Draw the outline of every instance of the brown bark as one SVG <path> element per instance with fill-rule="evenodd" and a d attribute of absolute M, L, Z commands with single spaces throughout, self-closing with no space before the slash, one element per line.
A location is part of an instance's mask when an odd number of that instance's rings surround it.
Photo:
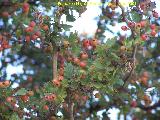
<path fill-rule="evenodd" d="M 53 55 L 52 59 L 53 57 L 53 80 L 57 78 L 57 58 L 58 52 L 55 50 L 54 49 Z"/>

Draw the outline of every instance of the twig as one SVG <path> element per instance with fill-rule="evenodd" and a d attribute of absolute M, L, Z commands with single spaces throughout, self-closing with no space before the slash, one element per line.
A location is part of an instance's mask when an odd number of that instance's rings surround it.
<path fill-rule="evenodd" d="M 133 65 L 131 70 L 127 77 L 124 79 L 124 82 L 123 87 L 125 85 L 128 80 L 132 75 L 134 71 L 135 67 L 136 55 L 137 49 L 137 45 L 134 46 L 133 55 Z"/>
<path fill-rule="evenodd" d="M 72 92 L 69 88 L 67 92 L 68 96 L 68 109 L 69 117 L 68 115 L 69 119 L 70 120 L 74 120 L 74 104 L 72 100 Z"/>
<path fill-rule="evenodd" d="M 52 56 L 53 60 L 53 79 L 56 79 L 57 77 L 57 57 L 58 53 L 57 50 L 54 50 L 53 53 L 53 58 Z"/>

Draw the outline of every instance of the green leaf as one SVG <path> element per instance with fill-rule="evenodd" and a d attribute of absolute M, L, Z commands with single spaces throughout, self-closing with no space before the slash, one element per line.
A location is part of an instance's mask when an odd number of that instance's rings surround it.
<path fill-rule="evenodd" d="M 73 73 L 74 73 L 74 66 L 70 63 L 69 63 L 65 65 L 67 66 L 65 68 L 64 72 L 65 70 L 64 74 L 65 78 L 70 79 L 71 78 Z"/>
<path fill-rule="evenodd" d="M 16 113 L 13 113 L 9 118 L 9 120 L 21 120 Z"/>
<path fill-rule="evenodd" d="M 114 58 L 118 60 L 119 58 L 116 54 L 112 52 L 111 54 L 113 58 Z"/>
<path fill-rule="evenodd" d="M 96 83 L 92 85 L 94 86 L 94 87 L 98 89 L 102 88 L 103 85 L 99 83 Z"/>
<path fill-rule="evenodd" d="M 71 25 L 63 24 L 62 23 L 61 28 L 62 28 L 66 31 L 69 31 L 72 26 Z"/>
<path fill-rule="evenodd" d="M 131 13 L 132 17 L 131 17 L 134 22 L 139 22 L 141 19 L 140 15 L 135 11 L 132 11 Z"/>
<path fill-rule="evenodd" d="M 67 15 L 66 18 L 67 21 L 74 22 L 76 20 L 73 15 Z"/>
<path fill-rule="evenodd" d="M 122 79 L 119 79 L 116 83 L 119 85 L 123 85 L 124 83 Z"/>
<path fill-rule="evenodd" d="M 22 88 L 15 93 L 18 95 L 25 95 L 27 92 L 28 91 L 24 88 Z"/>

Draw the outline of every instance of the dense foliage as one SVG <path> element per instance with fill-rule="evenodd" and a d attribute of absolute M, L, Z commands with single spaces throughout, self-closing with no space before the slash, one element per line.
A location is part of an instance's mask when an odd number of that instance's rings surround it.
<path fill-rule="evenodd" d="M 122 114 L 124 119 L 143 120 L 141 119 L 154 120 L 159 120 L 160 118 L 160 88 L 160 82 L 159 78 L 160 74 L 160 40 L 159 33 L 160 19 L 158 14 L 155 10 L 156 6 L 155 2 L 148 0 L 134 0 L 135 4 L 131 4 L 128 10 L 117 0 L 113 0 L 105 7 L 106 0 L 101 0 L 102 5 L 101 7 L 102 13 L 97 18 L 97 29 L 93 38 L 88 38 L 87 35 L 80 35 L 76 32 L 70 32 L 71 25 L 65 24 L 61 21 L 62 16 L 66 16 L 66 21 L 73 22 L 76 20 L 74 14 L 75 10 L 80 16 L 86 10 L 86 6 L 66 5 L 58 6 L 58 0 L 37 0 L 0 0 L 0 7 L 0 77 L 0 119 L 5 120 L 18 120 L 22 119 L 45 120 L 84 120 L 88 118 L 95 120 L 106 120 L 110 119 L 108 110 L 114 107 L 120 110 L 118 116 L 118 120 Z M 18 66 L 23 65 L 23 73 L 19 74 L 16 73 L 11 75 L 10 80 L 7 80 L 7 73 L 6 69 L 8 65 Z M 116 33 L 108 28 L 109 23 L 114 27 L 116 23 L 124 22 L 127 25 L 123 25 L 120 32 Z M 109 31 L 115 35 L 115 37 L 104 42 L 105 37 L 104 32 Z M 120 35 L 124 31 L 130 31 L 132 35 Z M 96 112 L 104 110 L 101 118 Z M 63 0 L 63 2 L 76 2 L 73 0 Z M 120 13 L 114 11 L 120 7 Z M 16 82 L 18 87 L 14 88 Z"/>

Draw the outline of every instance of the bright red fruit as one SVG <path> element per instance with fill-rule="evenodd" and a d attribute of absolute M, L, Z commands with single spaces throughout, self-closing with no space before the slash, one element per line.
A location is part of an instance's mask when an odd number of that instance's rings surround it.
<path fill-rule="evenodd" d="M 156 25 L 155 24 L 151 24 L 150 27 L 152 30 L 156 28 Z"/>
<path fill-rule="evenodd" d="M 25 95 L 23 95 L 22 94 L 21 99 L 23 102 L 27 102 L 29 100 L 29 96 Z"/>
<path fill-rule="evenodd" d="M 80 59 L 79 59 L 77 57 L 73 58 L 73 60 L 74 64 L 78 64 L 77 65 L 80 63 Z"/>
<path fill-rule="evenodd" d="M 37 37 L 34 33 L 31 37 L 32 40 L 36 40 L 38 37 L 38 35 Z"/>
<path fill-rule="evenodd" d="M 54 79 L 52 82 L 55 86 L 59 87 L 61 84 L 59 80 L 58 79 Z"/>
<path fill-rule="evenodd" d="M 26 42 L 30 42 L 31 39 L 29 35 L 25 36 L 25 38 Z"/>
<path fill-rule="evenodd" d="M 133 22 L 128 22 L 128 26 L 131 28 L 135 27 L 135 23 Z"/>
<path fill-rule="evenodd" d="M 150 34 L 153 36 L 154 36 L 158 33 L 154 30 L 152 30 Z"/>
<path fill-rule="evenodd" d="M 90 46 L 90 41 L 85 39 L 84 39 L 82 43 L 83 47 L 86 48 L 89 46 Z"/>
<path fill-rule="evenodd" d="M 141 38 L 143 41 L 147 40 L 148 36 L 146 34 L 142 34 L 141 37 Z"/>
<path fill-rule="evenodd" d="M 58 79 L 60 81 L 61 81 L 65 78 L 63 76 L 59 76 Z"/>
<path fill-rule="evenodd" d="M 41 36 L 41 32 L 40 31 L 36 31 L 35 34 L 36 35 L 39 37 Z"/>
<path fill-rule="evenodd" d="M 85 68 L 87 65 L 87 63 L 82 61 L 79 63 L 79 65 L 81 68 Z"/>
<path fill-rule="evenodd" d="M 31 21 L 29 25 L 31 27 L 33 27 L 37 24 L 33 21 Z"/>
<path fill-rule="evenodd" d="M 128 29 L 128 27 L 127 26 L 123 26 L 120 28 L 124 31 L 127 31 Z"/>
<path fill-rule="evenodd" d="M 49 110 L 49 107 L 46 105 L 44 105 L 43 108 L 45 110 Z"/>
<path fill-rule="evenodd" d="M 29 9 L 29 4 L 25 2 L 23 5 L 22 10 L 23 8 L 23 12 L 28 13 Z"/>
<path fill-rule="evenodd" d="M 143 21 L 140 22 L 141 26 L 141 27 L 145 27 L 146 23 L 147 22 L 143 20 Z"/>
<path fill-rule="evenodd" d="M 11 103 L 13 101 L 13 97 L 7 97 L 6 100 L 7 102 Z"/>
<path fill-rule="evenodd" d="M 25 30 L 25 32 L 33 32 L 34 29 L 31 27 L 27 27 Z"/>
<path fill-rule="evenodd" d="M 42 29 L 45 31 L 49 30 L 49 29 L 48 25 L 44 25 L 43 27 L 42 25 Z"/>

